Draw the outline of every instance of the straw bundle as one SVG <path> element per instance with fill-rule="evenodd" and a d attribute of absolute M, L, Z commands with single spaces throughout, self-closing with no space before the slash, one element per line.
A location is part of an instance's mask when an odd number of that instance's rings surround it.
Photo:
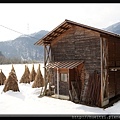
<path fill-rule="evenodd" d="M 31 82 L 35 80 L 36 72 L 34 68 L 34 64 L 33 63 L 32 69 L 30 75 L 30 80 Z"/>
<path fill-rule="evenodd" d="M 19 91 L 18 82 L 16 74 L 12 69 L 11 72 L 9 74 L 8 78 L 6 79 L 5 84 L 3 91 L 6 92 L 10 90 L 17 91 Z"/>
<path fill-rule="evenodd" d="M 2 71 L 2 68 L 0 71 L 0 85 L 3 85 L 5 83 L 6 77 Z"/>
<path fill-rule="evenodd" d="M 30 72 L 28 67 L 29 66 L 25 65 L 25 70 L 20 80 L 20 83 L 30 83 L 30 78 L 29 75 L 30 77 Z"/>
<path fill-rule="evenodd" d="M 41 87 L 43 87 L 45 83 L 44 84 L 44 80 L 40 69 L 40 63 L 37 70 L 37 73 L 35 77 L 35 79 L 33 83 L 32 88 Z"/>

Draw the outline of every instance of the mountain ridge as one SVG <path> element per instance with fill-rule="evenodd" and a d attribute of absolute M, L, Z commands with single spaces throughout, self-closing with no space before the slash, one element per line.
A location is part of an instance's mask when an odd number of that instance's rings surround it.
<path fill-rule="evenodd" d="M 20 59 L 23 60 L 39 61 L 43 61 L 44 57 L 43 48 L 43 46 L 38 46 L 33 44 L 36 42 L 50 31 L 42 30 L 40 30 L 40 31 L 33 33 L 29 35 L 22 35 L 17 38 L 13 40 L 5 41 L 0 42 L 0 52 L 7 58 L 13 58 L 15 57 Z M 120 22 L 118 22 L 105 28 L 103 28 L 103 30 L 111 32 L 116 34 L 120 34 Z"/>
<path fill-rule="evenodd" d="M 103 29 L 104 30 L 117 34 L 120 34 L 120 22 L 116 22 L 118 23 L 115 23 Z"/>
<path fill-rule="evenodd" d="M 34 33 L 31 34 L 26 36 L 27 35 L 22 35 L 17 38 L 13 40 L 8 41 L 4 41 L 0 42 L 0 50 L 5 57 L 8 58 L 14 57 L 18 58 L 22 60 L 30 60 L 43 61 L 43 47 L 41 46 L 35 46 L 34 43 L 44 36 L 44 35 L 48 33 L 50 31 L 41 30 L 41 31 Z"/>

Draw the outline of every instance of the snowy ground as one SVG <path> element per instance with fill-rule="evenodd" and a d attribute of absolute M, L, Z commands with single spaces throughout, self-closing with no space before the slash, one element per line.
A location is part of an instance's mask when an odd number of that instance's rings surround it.
<path fill-rule="evenodd" d="M 14 92 L 10 90 L 6 92 L 3 92 L 4 85 L 1 85 L 0 88 L 0 115 L 99 115 L 109 115 L 107 114 L 116 115 L 114 114 L 119 115 L 120 113 L 120 101 L 119 101 L 112 106 L 108 108 L 104 109 L 96 107 L 90 107 L 85 105 L 77 104 L 67 100 L 63 100 L 54 98 L 52 98 L 45 96 L 41 98 L 38 97 L 40 93 L 40 89 L 42 88 L 32 88 L 32 86 L 33 82 L 32 82 L 29 84 L 23 83 L 19 83 L 18 81 L 18 87 L 19 85 L 20 92 Z M 14 64 L 14 69 L 15 69 L 18 80 L 19 81 L 22 76 L 24 72 L 25 66 L 24 64 Z M 2 69 L 3 73 L 8 77 L 10 70 L 11 72 L 12 65 L 0 65 L 0 69 Z M 43 64 L 41 64 L 41 70 L 42 74 L 44 73 L 43 66 Z M 37 72 L 38 65 L 39 64 L 34 64 L 35 69 Z M 31 72 L 32 66 L 32 64 L 28 64 L 28 66 Z"/>

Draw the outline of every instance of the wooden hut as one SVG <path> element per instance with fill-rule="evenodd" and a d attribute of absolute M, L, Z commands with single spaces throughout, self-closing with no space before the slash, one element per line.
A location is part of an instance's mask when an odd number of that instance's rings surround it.
<path fill-rule="evenodd" d="M 114 98 L 120 94 L 120 36 L 116 34 L 107 31 L 82 24 L 69 20 L 65 20 L 59 25 L 42 38 L 35 43 L 35 45 L 40 45 L 44 46 L 44 64 L 45 72 L 44 72 L 46 75 L 46 69 L 49 68 L 53 75 L 52 80 L 53 85 L 55 85 L 55 92 L 59 95 L 64 95 L 69 96 L 70 100 L 73 101 L 77 101 L 82 104 L 86 104 L 86 105 L 103 107 L 109 104 L 110 104 L 111 99 Z M 45 77 L 45 81 L 47 81 Z"/>

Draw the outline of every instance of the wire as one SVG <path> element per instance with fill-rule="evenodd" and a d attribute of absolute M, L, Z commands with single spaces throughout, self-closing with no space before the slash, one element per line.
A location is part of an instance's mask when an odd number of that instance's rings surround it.
<path fill-rule="evenodd" d="M 7 27 L 2 25 L 0 25 L 0 26 L 10 30 L 16 32 L 25 36 L 27 36 L 35 39 L 37 40 L 39 39 L 26 34 L 24 34 L 20 32 Z"/>

